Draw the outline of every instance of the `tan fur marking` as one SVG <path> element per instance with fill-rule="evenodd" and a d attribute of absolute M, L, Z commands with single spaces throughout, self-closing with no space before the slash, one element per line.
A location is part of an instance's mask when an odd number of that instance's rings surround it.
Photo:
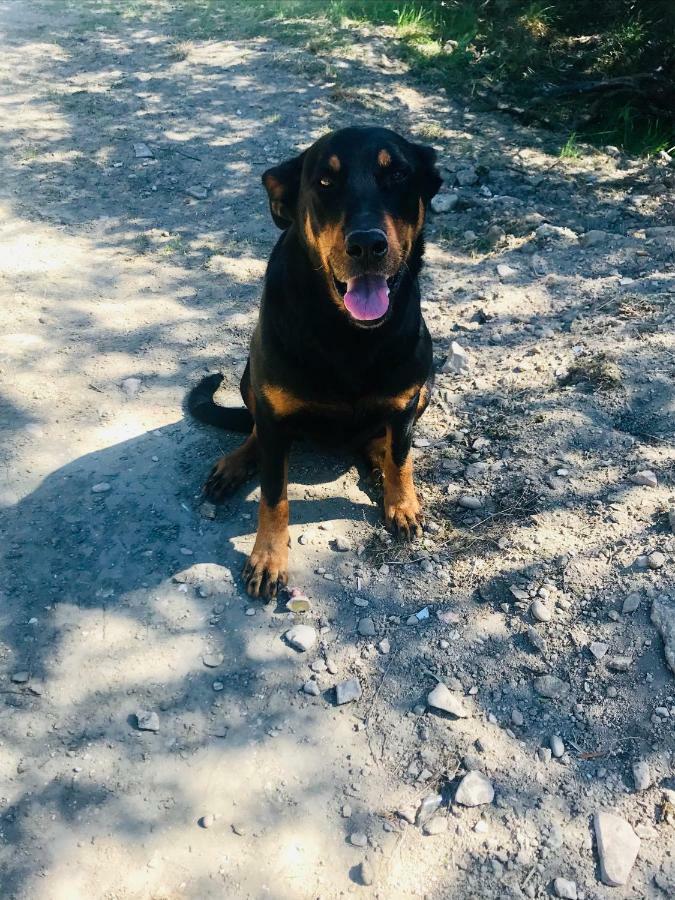
<path fill-rule="evenodd" d="M 339 159 L 334 153 L 328 160 L 328 165 L 331 170 L 336 173 L 340 172 L 341 164 Z"/>
<path fill-rule="evenodd" d="M 409 454 L 401 466 L 396 465 L 392 457 L 392 435 L 391 428 L 387 428 L 383 475 L 384 501 L 384 515 L 385 523 L 394 531 L 408 536 L 421 532 L 421 507 L 416 494 L 413 479 L 412 456 Z"/>
<path fill-rule="evenodd" d="M 392 160 L 390 155 L 388 151 L 384 148 L 379 151 L 377 159 L 378 163 L 381 167 L 386 167 L 390 165 Z"/>
<path fill-rule="evenodd" d="M 349 404 L 343 403 L 320 402 L 301 398 L 281 386 L 267 384 L 262 389 L 262 394 L 270 405 L 275 415 L 281 418 L 287 417 L 301 411 L 314 412 L 327 414 L 348 412 L 351 408 Z"/>

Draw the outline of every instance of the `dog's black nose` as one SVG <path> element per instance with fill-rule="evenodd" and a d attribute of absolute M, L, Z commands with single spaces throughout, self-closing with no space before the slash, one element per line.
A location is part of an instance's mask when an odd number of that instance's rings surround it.
<path fill-rule="evenodd" d="M 388 250 L 388 242 L 385 233 L 379 229 L 372 229 L 368 230 L 358 230 L 350 232 L 346 237 L 346 251 L 349 256 L 365 263 L 371 260 L 378 260 L 385 256 Z"/>

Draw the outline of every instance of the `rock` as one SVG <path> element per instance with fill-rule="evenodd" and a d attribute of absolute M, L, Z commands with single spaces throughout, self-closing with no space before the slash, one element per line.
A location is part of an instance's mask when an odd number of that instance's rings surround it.
<path fill-rule="evenodd" d="M 357 678 L 353 678 L 340 683 L 336 687 L 336 701 L 339 706 L 360 699 L 362 692 L 360 683 Z"/>
<path fill-rule="evenodd" d="M 238 822 L 231 824 L 232 831 L 239 836 L 247 836 L 249 831 L 249 830 L 246 824 Z"/>
<path fill-rule="evenodd" d="M 292 647 L 300 652 L 305 652 L 313 647 L 317 639 L 317 635 L 315 629 L 309 625 L 299 624 L 289 629 L 285 634 L 285 638 Z"/>
<path fill-rule="evenodd" d="M 580 236 L 579 240 L 581 245 L 586 248 L 589 247 L 599 246 L 607 242 L 611 236 L 609 233 L 601 230 L 590 230 Z"/>
<path fill-rule="evenodd" d="M 595 659 L 598 660 L 602 659 L 606 654 L 608 650 L 608 644 L 603 642 L 594 641 L 590 643 L 589 650 Z"/>
<path fill-rule="evenodd" d="M 640 840 L 634 832 L 629 823 L 619 816 L 606 812 L 597 812 L 594 816 L 594 828 L 600 861 L 600 869 L 601 879 L 604 884 L 615 887 L 626 884 L 640 848 Z"/>
<path fill-rule="evenodd" d="M 203 664 L 208 667 L 214 668 L 222 665 L 224 661 L 224 655 L 219 653 L 206 653 L 202 658 Z"/>
<path fill-rule="evenodd" d="M 311 601 L 306 596 L 299 594 L 293 594 L 286 603 L 286 609 L 295 613 L 306 613 L 310 611 L 311 607 Z"/>
<path fill-rule="evenodd" d="M 438 683 L 435 688 L 431 691 L 427 697 L 427 704 L 433 708 L 438 709 L 451 714 L 458 718 L 467 718 L 469 715 L 464 706 L 461 699 L 454 694 L 442 683 Z"/>
<path fill-rule="evenodd" d="M 620 655 L 613 657 L 607 661 L 607 666 L 610 670 L 618 672 L 626 672 L 632 664 L 632 658 L 625 656 Z"/>
<path fill-rule="evenodd" d="M 350 818 L 352 814 L 352 807 L 348 804 L 343 804 L 341 810 L 341 814 L 343 818 Z"/>
<path fill-rule="evenodd" d="M 651 774 L 649 764 L 643 760 L 635 762 L 632 766 L 632 772 L 636 791 L 643 791 L 649 788 L 652 782 Z"/>
<path fill-rule="evenodd" d="M 450 354 L 445 361 L 440 371 L 446 373 L 463 374 L 469 369 L 470 363 L 468 355 L 462 346 L 457 341 L 452 341 L 450 347 Z"/>
<path fill-rule="evenodd" d="M 29 672 L 25 671 L 18 671 L 12 675 L 11 679 L 13 683 L 18 684 L 25 684 L 30 680 L 30 676 Z"/>
<path fill-rule="evenodd" d="M 433 816 L 422 828 L 423 834 L 429 836 L 440 834 L 446 832 L 448 828 L 448 820 L 446 816 Z"/>
<path fill-rule="evenodd" d="M 139 730 L 155 732 L 158 732 L 160 726 L 158 714 L 156 712 L 139 709 L 136 713 L 137 726 Z"/>
<path fill-rule="evenodd" d="M 472 230 L 468 229 L 463 232 L 463 236 L 464 240 L 468 242 L 474 242 L 477 238 L 477 233 Z"/>
<path fill-rule="evenodd" d="M 565 898 L 565 900 L 577 900 L 577 890 L 576 883 L 573 881 L 559 877 L 556 877 L 553 884 L 555 896 L 559 898 Z"/>
<path fill-rule="evenodd" d="M 373 637 L 376 633 L 374 622 L 372 618 L 368 617 L 364 617 L 359 620 L 358 627 L 358 634 L 365 637 Z"/>
<path fill-rule="evenodd" d="M 669 524 L 672 532 L 675 534 L 675 507 L 669 509 L 668 514 Z"/>
<path fill-rule="evenodd" d="M 366 847 L 368 842 L 367 837 L 364 833 L 360 832 L 354 832 L 349 835 L 349 840 L 352 845 L 358 847 Z"/>
<path fill-rule="evenodd" d="M 209 501 L 203 501 L 200 506 L 200 515 L 204 518 L 210 520 L 215 520 L 217 515 L 217 508 L 214 504 Z"/>
<path fill-rule="evenodd" d="M 502 279 L 507 279 L 517 275 L 517 270 L 514 268 L 506 264 L 497 264 L 497 272 L 498 276 Z"/>
<path fill-rule="evenodd" d="M 372 864 L 368 860 L 364 860 L 360 863 L 359 870 L 359 878 L 361 883 L 365 886 L 373 885 L 375 876 Z"/>
<path fill-rule="evenodd" d="M 649 487 L 656 488 L 658 483 L 656 474 L 650 470 L 642 470 L 631 475 L 630 479 L 634 484 L 647 486 Z"/>
<path fill-rule="evenodd" d="M 537 756 L 540 762 L 546 765 L 550 764 L 552 757 L 552 752 L 550 748 L 540 747 L 537 751 Z"/>
<path fill-rule="evenodd" d="M 552 618 L 552 611 L 549 605 L 545 604 L 541 599 L 537 598 L 532 602 L 530 609 L 531 614 L 536 621 L 543 623 L 549 622 Z"/>
<path fill-rule="evenodd" d="M 622 608 L 622 613 L 625 614 L 635 612 L 639 607 L 641 598 L 639 593 L 635 592 L 628 595 L 624 600 Z"/>
<path fill-rule="evenodd" d="M 189 186 L 185 189 L 185 193 L 189 196 L 195 199 L 199 200 L 203 200 L 207 198 L 208 192 L 206 188 L 198 185 Z"/>
<path fill-rule="evenodd" d="M 538 241 L 551 240 L 565 241 L 567 242 L 576 241 L 577 237 L 575 233 L 570 229 L 563 227 L 553 225 L 548 223 L 544 223 L 535 230 L 535 236 Z"/>
<path fill-rule="evenodd" d="M 440 807 L 443 799 L 441 794 L 433 794 L 424 798 L 417 809 L 414 821 L 416 825 L 421 826 L 431 819 Z"/>
<path fill-rule="evenodd" d="M 303 692 L 311 696 L 320 696 L 320 690 L 319 686 L 316 681 L 310 679 L 303 684 Z"/>
<path fill-rule="evenodd" d="M 651 614 L 651 621 L 656 627 L 660 633 L 663 640 L 665 657 L 668 664 L 673 673 L 675 674 L 675 600 L 664 595 L 655 598 L 652 605 Z"/>
<path fill-rule="evenodd" d="M 205 829 L 209 828 L 213 825 L 214 821 L 214 816 L 211 814 L 207 814 L 203 816 L 198 820 L 199 826 Z"/>
<path fill-rule="evenodd" d="M 384 655 L 389 654 L 391 648 L 390 641 L 385 638 L 378 643 L 378 650 Z"/>
<path fill-rule="evenodd" d="M 465 187 L 475 185 L 478 181 L 478 175 L 475 168 L 472 166 L 468 166 L 457 171 L 454 175 L 459 186 Z"/>
<path fill-rule="evenodd" d="M 146 159 L 153 158 L 154 154 L 150 147 L 146 143 L 142 142 L 134 142 L 133 146 L 135 158 L 142 159 Z"/>
<path fill-rule="evenodd" d="M 474 807 L 491 803 L 494 798 L 494 789 L 492 783 L 487 777 L 477 770 L 474 770 L 467 773 L 460 782 L 455 795 L 455 803 L 469 807 Z"/>
<path fill-rule="evenodd" d="M 524 723 L 524 717 L 521 711 L 517 709 L 513 709 L 511 713 L 511 720 L 514 725 L 518 727 L 522 726 Z"/>
<path fill-rule="evenodd" d="M 570 685 L 557 677 L 552 675 L 542 675 L 534 680 L 534 686 L 537 693 L 541 696 L 550 699 L 561 699 L 567 696 L 570 691 Z"/>
<path fill-rule="evenodd" d="M 565 749 L 564 743 L 561 737 L 557 735 L 555 735 L 550 738 L 550 744 L 552 756 L 556 758 L 560 758 L 564 755 Z"/>
<path fill-rule="evenodd" d="M 130 399 L 135 398 L 138 394 L 142 383 L 141 379 L 134 377 L 125 378 L 121 383 L 121 388 L 125 395 Z"/>
<path fill-rule="evenodd" d="M 459 200 L 459 196 L 455 193 L 441 193 L 433 197 L 430 204 L 434 213 L 439 214 L 446 213 L 454 209 Z"/>
<path fill-rule="evenodd" d="M 334 546 L 336 551 L 341 552 L 349 552 L 352 548 L 351 542 L 346 538 L 342 536 L 335 537 Z"/>
<path fill-rule="evenodd" d="M 492 245 L 496 245 L 504 239 L 506 235 L 504 229 L 497 225 L 492 225 L 488 230 L 486 235 L 488 240 Z"/>
<path fill-rule="evenodd" d="M 91 491 L 96 494 L 103 493 L 107 492 L 111 490 L 111 485 L 106 482 L 101 482 L 92 486 Z"/>
<path fill-rule="evenodd" d="M 665 565 L 666 559 L 665 555 L 659 551 L 653 551 L 647 558 L 647 564 L 649 568 L 653 570 L 657 570 L 661 568 Z"/>
<path fill-rule="evenodd" d="M 542 635 L 539 634 L 535 628 L 530 626 L 527 630 L 527 636 L 530 642 L 536 650 L 543 654 L 546 652 L 546 645 L 545 640 Z"/>
<path fill-rule="evenodd" d="M 469 495 L 463 495 L 458 498 L 457 503 L 460 507 L 471 510 L 475 510 L 479 509 L 484 505 L 481 499 L 477 497 Z"/>

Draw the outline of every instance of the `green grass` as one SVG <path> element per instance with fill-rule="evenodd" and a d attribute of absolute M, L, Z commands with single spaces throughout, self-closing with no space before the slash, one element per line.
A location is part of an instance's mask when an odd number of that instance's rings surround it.
<path fill-rule="evenodd" d="M 563 146 L 561 147 L 559 155 L 561 159 L 573 159 L 582 157 L 582 153 L 577 143 L 577 136 L 575 132 L 572 132 Z"/>

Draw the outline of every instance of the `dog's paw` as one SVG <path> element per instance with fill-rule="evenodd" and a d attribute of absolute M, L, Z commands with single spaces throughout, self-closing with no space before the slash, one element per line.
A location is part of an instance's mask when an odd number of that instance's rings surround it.
<path fill-rule="evenodd" d="M 254 597 L 273 598 L 277 596 L 278 592 L 288 581 L 288 550 L 262 549 L 254 548 L 244 567 L 242 575 L 248 594 Z"/>
<path fill-rule="evenodd" d="M 386 526 L 396 537 L 406 540 L 411 540 L 422 535 L 423 518 L 420 505 L 414 493 L 412 496 L 404 498 L 395 503 L 389 504 L 385 503 L 384 517 Z"/>
<path fill-rule="evenodd" d="M 213 502 L 220 502 L 227 496 L 235 491 L 249 476 L 250 468 L 242 459 L 233 458 L 233 454 L 229 456 L 225 456 L 218 460 L 211 470 L 203 488 L 204 495 Z"/>

